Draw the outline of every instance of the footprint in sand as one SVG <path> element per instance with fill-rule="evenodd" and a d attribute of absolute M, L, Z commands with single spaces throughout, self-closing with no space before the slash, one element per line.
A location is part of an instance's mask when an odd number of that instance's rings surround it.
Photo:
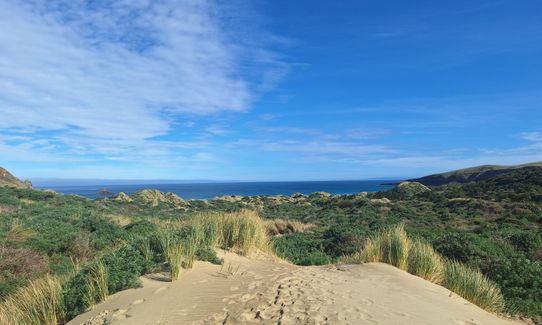
<path fill-rule="evenodd" d="M 127 314 L 128 310 L 126 309 L 118 309 L 112 313 L 111 318 L 113 320 L 118 320 L 127 318 L 126 312 Z"/>
<path fill-rule="evenodd" d="M 374 301 L 370 299 L 362 299 L 361 302 L 364 305 L 368 306 L 372 306 L 374 303 Z"/>
<path fill-rule="evenodd" d="M 156 294 L 161 292 L 167 289 L 169 287 L 160 287 L 153 291 L 153 294 Z"/>
<path fill-rule="evenodd" d="M 258 287 L 262 285 L 263 285 L 264 282 L 262 281 L 254 281 L 256 282 L 251 282 L 248 287 L 249 290 L 253 290 Z"/>
<path fill-rule="evenodd" d="M 456 324 L 461 325 L 477 325 L 480 324 L 474 321 L 464 321 L 458 320 L 457 322 L 456 320 Z"/>

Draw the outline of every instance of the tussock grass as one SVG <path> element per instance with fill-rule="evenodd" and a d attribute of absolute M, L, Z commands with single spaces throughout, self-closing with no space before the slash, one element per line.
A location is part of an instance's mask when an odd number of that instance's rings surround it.
<path fill-rule="evenodd" d="M 384 250 L 384 256 L 387 256 L 388 263 L 395 266 L 400 269 L 404 270 L 408 270 L 408 259 L 411 246 L 411 242 L 405 231 L 403 226 L 401 225 L 396 227 L 395 227 L 388 230 L 384 237 L 385 242 L 381 246 Z"/>
<path fill-rule="evenodd" d="M 221 247 L 227 249 L 231 249 L 241 254 L 246 255 L 250 253 L 255 249 L 260 249 L 266 251 L 270 250 L 269 242 L 266 233 L 265 222 L 259 217 L 257 213 L 251 210 L 239 210 L 241 211 L 230 213 L 208 213 L 197 216 L 194 220 L 194 224 L 200 234 L 203 243 L 212 247 Z"/>
<path fill-rule="evenodd" d="M 4 301 L 0 305 L 0 324 L 35 325 L 56 325 L 65 321 L 65 309 L 63 303 L 62 288 L 60 283 L 56 278 L 49 276 L 32 281 L 27 286 L 22 287 L 12 294 Z"/>
<path fill-rule="evenodd" d="M 147 238 L 143 238 L 135 242 L 134 244 L 143 257 L 148 261 L 151 261 L 154 255 L 153 249 L 152 247 L 151 240 Z"/>
<path fill-rule="evenodd" d="M 108 275 L 108 271 L 105 265 L 101 262 L 97 262 L 90 265 L 89 270 L 85 278 L 85 288 L 83 300 L 87 306 L 92 306 L 95 304 L 105 300 L 109 294 L 107 280 Z"/>
<path fill-rule="evenodd" d="M 160 230 L 158 234 L 158 240 L 165 260 L 169 266 L 170 270 L 171 277 L 171 281 L 174 281 L 178 279 L 181 267 L 182 267 L 183 253 L 183 248 L 181 244 L 180 239 L 176 236 L 176 232 L 174 228 L 169 226 L 164 229 Z"/>
<path fill-rule="evenodd" d="M 14 219 L 11 224 L 10 228 L 6 234 L 5 237 L 6 241 L 9 242 L 13 243 L 18 242 L 22 242 L 29 238 L 34 236 L 37 233 L 31 229 L 24 227 L 22 223 L 19 219 Z"/>
<path fill-rule="evenodd" d="M 265 223 L 253 210 L 241 210 L 233 213 L 208 213 L 197 215 L 187 223 L 167 224 L 158 234 L 157 238 L 163 255 L 170 268 L 172 281 L 177 279 L 181 268 L 191 268 L 197 252 L 200 248 L 219 247 L 232 250 L 244 255 L 250 254 L 255 249 L 270 251 L 269 243 L 265 228 Z"/>
<path fill-rule="evenodd" d="M 502 311 L 505 306 L 505 301 L 498 286 L 492 282 L 480 272 L 472 269 L 456 261 L 448 261 L 446 264 L 444 280 L 444 286 L 471 302 L 489 311 L 496 312 Z"/>
<path fill-rule="evenodd" d="M 180 243 L 173 243 L 167 247 L 166 252 L 166 259 L 169 266 L 170 267 L 171 281 L 174 281 L 178 279 L 180 271 L 182 265 L 183 255 L 183 248 Z"/>
<path fill-rule="evenodd" d="M 410 247 L 408 265 L 408 272 L 434 283 L 441 284 L 444 278 L 444 270 L 445 266 L 443 258 L 436 252 L 431 245 L 419 239 L 416 239 L 411 241 Z"/>
<path fill-rule="evenodd" d="M 411 241 L 407 235 L 402 225 L 380 232 L 378 235 L 368 238 L 365 243 L 364 248 L 361 252 L 350 257 L 343 258 L 343 260 L 349 260 L 360 263 L 367 262 L 383 262 L 393 265 L 402 270 L 408 270 L 408 260 L 411 247 Z"/>
<path fill-rule="evenodd" d="M 345 264 L 352 264 L 370 262 L 381 262 L 393 265 L 414 275 L 418 276 L 434 283 L 440 284 L 480 307 L 492 312 L 501 312 L 506 305 L 499 287 L 478 271 L 470 268 L 456 261 L 447 260 L 435 251 L 431 245 L 419 239 L 412 239 L 405 233 L 404 226 L 400 225 L 383 231 L 367 239 L 363 250 L 354 254 L 340 258 L 338 262 Z"/>
<path fill-rule="evenodd" d="M 275 219 L 269 220 L 265 222 L 266 230 L 267 235 L 272 236 L 281 235 L 287 233 L 291 233 L 304 232 L 315 226 L 312 224 L 305 223 L 295 220 L 286 220 L 279 218 Z"/>

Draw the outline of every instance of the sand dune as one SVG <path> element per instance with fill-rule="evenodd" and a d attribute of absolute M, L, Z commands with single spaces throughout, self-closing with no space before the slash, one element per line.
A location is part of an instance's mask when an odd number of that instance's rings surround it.
<path fill-rule="evenodd" d="M 68 324 L 247 324 L 435 324 L 513 324 L 514 322 L 497 317 L 471 304 L 448 290 L 385 264 L 376 263 L 346 266 L 300 267 L 276 260 L 267 256 L 247 258 L 226 252 L 224 267 L 198 261 L 194 268 L 183 273 L 178 281 L 172 283 L 157 275 L 143 278 L 144 288 L 127 290 L 114 295 L 91 311 L 77 317 Z"/>

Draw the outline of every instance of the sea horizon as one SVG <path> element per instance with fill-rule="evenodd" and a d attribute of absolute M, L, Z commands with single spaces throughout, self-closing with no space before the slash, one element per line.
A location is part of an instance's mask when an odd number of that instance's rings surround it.
<path fill-rule="evenodd" d="M 165 183 L 154 182 L 109 184 L 97 182 L 90 184 L 80 184 L 40 183 L 34 184 L 35 189 L 50 189 L 60 193 L 71 195 L 78 195 L 93 199 L 104 197 L 99 191 L 105 189 L 113 195 L 122 192 L 129 195 L 144 189 L 156 189 L 162 192 L 172 192 L 185 199 L 211 199 L 218 196 L 231 195 L 249 196 L 270 195 L 291 195 L 295 193 L 308 194 L 316 192 L 327 192 L 331 194 L 352 194 L 362 192 L 375 192 L 392 188 L 394 183 L 403 180 L 383 178 L 376 180 L 340 180 L 318 181 L 208 181 Z"/>

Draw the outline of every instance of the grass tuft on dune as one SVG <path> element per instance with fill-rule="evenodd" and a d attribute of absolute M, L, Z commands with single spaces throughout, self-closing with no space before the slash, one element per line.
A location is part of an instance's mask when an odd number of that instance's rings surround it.
<path fill-rule="evenodd" d="M 197 230 L 201 235 L 197 237 L 202 239 L 202 244 L 212 247 L 220 247 L 226 249 L 231 249 L 243 255 L 249 254 L 256 249 L 265 251 L 269 251 L 270 247 L 268 237 L 266 233 L 266 224 L 258 215 L 255 211 L 249 210 L 239 210 L 241 211 L 230 213 L 207 213 L 196 216 L 192 221 Z"/>
<path fill-rule="evenodd" d="M 413 239 L 408 236 L 402 224 L 383 231 L 367 239 L 363 250 L 352 255 L 340 258 L 338 263 L 351 264 L 371 262 L 381 262 L 393 265 L 398 268 L 437 284 L 440 284 L 480 307 L 492 312 L 501 312 L 505 306 L 504 298 L 498 286 L 477 270 L 472 269 L 456 261 L 446 260 L 435 251 L 431 245 L 420 239 Z"/>
<path fill-rule="evenodd" d="M 447 261 L 445 267 L 445 273 L 443 285 L 452 291 L 482 308 L 494 312 L 501 312 L 505 306 L 505 301 L 498 286 L 496 285 L 480 272 L 472 269 L 456 261 Z"/>

